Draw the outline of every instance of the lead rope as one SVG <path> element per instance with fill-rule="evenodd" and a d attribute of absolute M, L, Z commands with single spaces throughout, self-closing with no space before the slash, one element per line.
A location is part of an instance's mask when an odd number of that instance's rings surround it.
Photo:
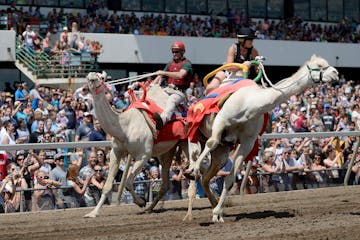
<path fill-rule="evenodd" d="M 157 75 L 156 72 L 152 72 L 154 73 L 149 73 L 126 78 L 118 79 L 106 82 L 106 84 L 112 85 L 113 86 L 128 83 L 140 80 L 141 79 L 147 78 L 152 76 Z"/>

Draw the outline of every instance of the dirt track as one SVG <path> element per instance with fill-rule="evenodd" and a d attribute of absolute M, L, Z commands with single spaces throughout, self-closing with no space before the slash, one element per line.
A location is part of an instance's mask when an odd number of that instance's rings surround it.
<path fill-rule="evenodd" d="M 163 209 L 150 214 L 141 214 L 142 209 L 133 205 L 109 206 L 103 208 L 102 215 L 94 219 L 87 219 L 82 217 L 85 213 L 89 212 L 90 208 L 74 209 L 36 213 L 0 214 L 0 239 L 137 239 L 274 239 L 360 239 L 360 186 L 315 189 L 253 195 L 228 197 L 227 206 L 225 210 L 225 223 L 215 224 L 211 223 L 212 212 L 207 198 L 195 201 L 194 222 L 181 222 L 187 210 L 187 201 L 179 201 L 165 202 Z"/>

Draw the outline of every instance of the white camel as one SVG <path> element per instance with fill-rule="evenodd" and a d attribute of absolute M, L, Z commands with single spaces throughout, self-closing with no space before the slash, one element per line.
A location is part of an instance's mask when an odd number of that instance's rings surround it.
<path fill-rule="evenodd" d="M 205 117 L 199 129 L 207 139 L 204 149 L 197 160 L 191 163 L 188 171 L 193 173 L 196 177 L 200 170 L 201 163 L 207 154 L 211 153 L 212 160 L 206 174 L 202 176 L 202 181 L 204 189 L 208 192 L 208 182 L 221 168 L 224 164 L 229 154 L 228 148 L 220 145 L 220 143 L 226 143 L 241 144 L 238 152 L 235 157 L 230 175 L 225 178 L 224 185 L 219 201 L 213 211 L 212 222 L 223 222 L 223 205 L 227 194 L 235 179 L 237 171 L 241 165 L 244 159 L 250 152 L 254 144 L 263 125 L 264 117 L 264 113 L 271 111 L 276 105 L 285 101 L 292 96 L 317 83 L 338 80 L 338 73 L 336 69 L 328 64 L 326 60 L 320 57 L 314 55 L 294 74 L 290 77 L 282 80 L 270 88 L 263 88 L 257 85 L 245 87 L 240 89 L 230 96 L 216 116 L 211 126 L 210 116 Z M 199 147 L 193 144 L 189 149 L 190 153 Z M 189 213 L 191 206 L 194 196 L 190 195 Z"/>
<path fill-rule="evenodd" d="M 87 77 L 89 89 L 93 96 L 95 114 L 104 130 L 112 136 L 112 149 L 110 153 L 110 167 L 109 174 L 102 192 L 101 198 L 95 209 L 84 217 L 96 217 L 99 213 L 100 209 L 111 190 L 114 178 L 119 168 L 120 159 L 127 156 L 128 154 L 136 159 L 134 166 L 128 178 L 126 179 L 131 160 L 129 155 L 118 193 L 118 200 L 120 199 L 124 186 L 130 191 L 136 204 L 141 207 L 147 206 L 145 200 L 136 195 L 133 188 L 134 177 L 141 171 L 142 167 L 147 160 L 154 156 L 158 157 L 162 168 L 162 185 L 159 194 L 147 209 L 147 211 L 151 211 L 162 197 L 169 190 L 169 172 L 172 158 L 180 141 L 176 140 L 154 143 L 154 126 L 151 128 L 145 119 L 145 115 L 140 110 L 133 108 L 121 113 L 113 111 L 106 97 L 106 90 L 104 80 L 106 77 L 106 72 L 101 73 L 90 72 Z M 157 84 L 148 91 L 147 97 L 154 99 L 159 99 L 155 102 L 161 107 L 165 107 L 167 95 Z M 187 151 L 187 142 L 181 145 L 184 151 Z"/>

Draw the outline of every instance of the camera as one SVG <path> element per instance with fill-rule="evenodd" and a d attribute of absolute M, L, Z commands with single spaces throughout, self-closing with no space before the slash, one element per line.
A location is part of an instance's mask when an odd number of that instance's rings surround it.
<path fill-rule="evenodd" d="M 44 176 L 44 179 L 49 179 L 49 176 Z"/>

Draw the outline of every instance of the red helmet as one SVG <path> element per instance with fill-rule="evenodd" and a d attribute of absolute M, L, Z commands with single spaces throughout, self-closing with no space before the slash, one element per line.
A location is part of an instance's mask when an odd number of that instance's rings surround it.
<path fill-rule="evenodd" d="M 183 42 L 179 41 L 175 41 L 171 46 L 171 50 L 176 49 L 181 50 L 179 51 L 185 52 L 185 46 Z"/>

